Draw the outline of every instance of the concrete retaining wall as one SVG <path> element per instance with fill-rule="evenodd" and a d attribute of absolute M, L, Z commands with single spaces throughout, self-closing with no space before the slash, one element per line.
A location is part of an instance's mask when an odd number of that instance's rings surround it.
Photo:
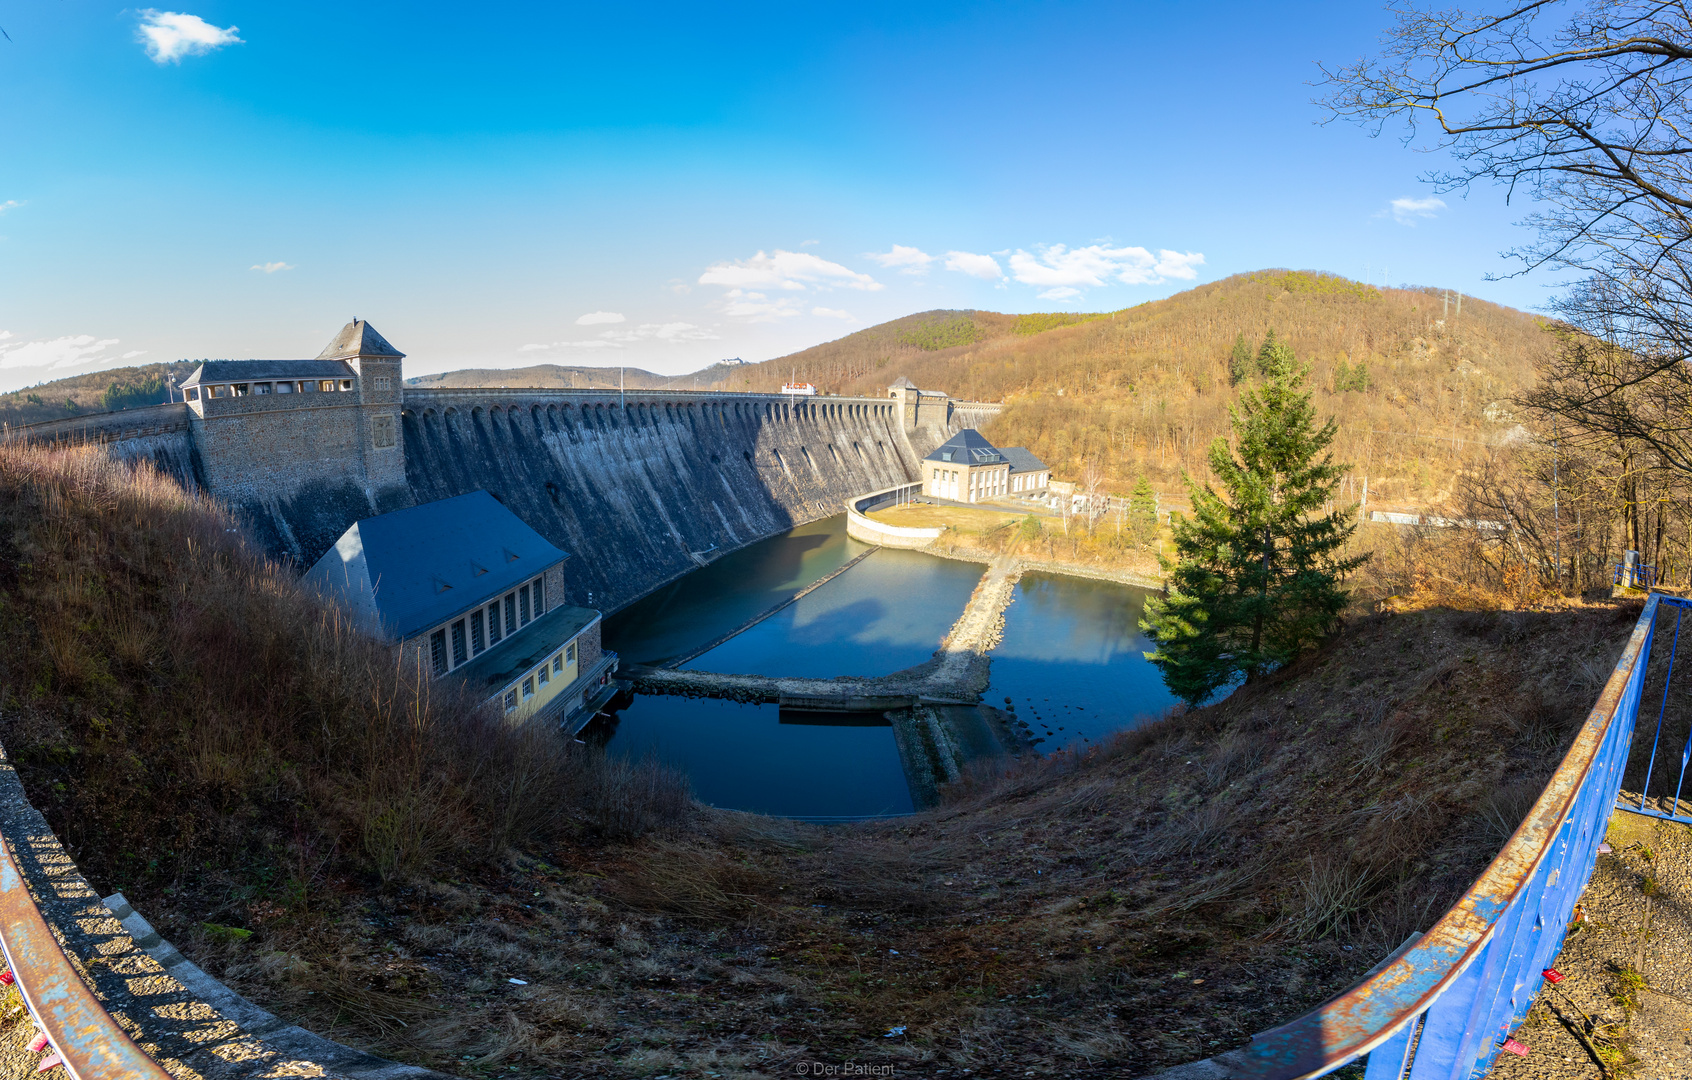
<path fill-rule="evenodd" d="M 849 497 L 911 480 L 919 460 L 890 402 L 874 399 L 787 399 L 778 395 L 632 394 L 479 390 L 407 391 L 403 418 L 409 486 L 418 503 L 484 488 L 549 540 L 576 557 L 565 565 L 568 601 L 610 611 L 722 553 L 807 522 L 836 514 Z"/>
<path fill-rule="evenodd" d="M 893 526 L 867 517 L 866 512 L 879 506 L 891 504 L 898 497 L 919 492 L 922 484 L 918 481 L 899 485 L 849 500 L 846 506 L 848 535 L 857 540 L 886 547 L 917 549 L 927 547 L 942 535 L 944 529 Z"/>

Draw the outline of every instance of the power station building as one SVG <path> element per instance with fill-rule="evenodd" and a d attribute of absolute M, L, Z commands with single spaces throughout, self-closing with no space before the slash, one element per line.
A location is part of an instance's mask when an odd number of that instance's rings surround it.
<path fill-rule="evenodd" d="M 922 460 L 923 496 L 972 503 L 1044 490 L 1050 482 L 1050 469 L 1025 448 L 996 448 L 975 429 L 966 428 L 951 437 Z"/>
<path fill-rule="evenodd" d="M 366 633 L 398 643 L 406 660 L 434 676 L 458 678 L 513 720 L 536 718 L 558 721 L 573 732 L 591 718 L 613 693 L 618 657 L 601 649 L 601 613 L 565 603 L 564 563 L 569 557 L 482 490 L 360 520 L 346 530 L 330 550 L 306 573 L 304 581 L 332 600 Z"/>

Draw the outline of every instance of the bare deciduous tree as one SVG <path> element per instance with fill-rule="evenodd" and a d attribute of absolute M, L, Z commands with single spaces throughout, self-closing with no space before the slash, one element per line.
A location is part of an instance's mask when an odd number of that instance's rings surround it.
<path fill-rule="evenodd" d="M 1561 420 L 1574 436 L 1642 443 L 1677 471 L 1692 472 L 1692 248 L 1692 16 L 1685 3 L 1656 0 L 1538 0 L 1492 14 L 1414 4 L 1399 7 L 1380 56 L 1324 71 L 1331 113 L 1381 130 L 1402 121 L 1407 144 L 1447 153 L 1451 166 L 1427 177 L 1440 192 L 1463 191 L 1481 180 L 1533 197 L 1537 207 L 1523 220 L 1537 238 L 1509 253 L 1527 270 L 1541 267 L 1571 272 L 1571 288 L 1550 306 L 1569 325 L 1558 356 L 1523 403 L 1542 417 Z"/>

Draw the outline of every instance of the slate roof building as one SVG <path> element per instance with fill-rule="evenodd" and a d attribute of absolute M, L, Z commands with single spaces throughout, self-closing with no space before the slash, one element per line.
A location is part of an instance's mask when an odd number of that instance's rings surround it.
<path fill-rule="evenodd" d="M 573 731 L 590 719 L 616 688 L 609 678 L 617 666 L 617 655 L 601 650 L 601 613 L 564 603 L 564 563 L 570 556 L 550 543 L 483 490 L 360 520 L 346 530 L 332 548 L 305 574 L 305 582 L 330 598 L 365 632 L 395 642 L 433 676 L 462 678 L 483 698 L 496 702 L 512 719 L 557 719 Z"/>
<path fill-rule="evenodd" d="M 1018 493 L 1033 492 L 1045 488 L 1050 479 L 1050 469 L 1024 448 L 996 448 L 975 429 L 966 428 L 949 438 L 922 461 L 923 494 L 930 497 L 974 503 Z"/>

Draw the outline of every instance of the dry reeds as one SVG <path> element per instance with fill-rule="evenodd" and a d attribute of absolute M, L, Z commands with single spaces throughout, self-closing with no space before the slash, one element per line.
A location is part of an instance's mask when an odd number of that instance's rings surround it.
<path fill-rule="evenodd" d="M 614 762 L 539 725 L 512 725 L 452 683 L 437 683 L 401 662 L 391 647 L 357 633 L 335 609 L 300 587 L 291 571 L 254 550 L 227 509 L 146 466 L 122 465 L 95 448 L 52 449 L 0 446 L 0 587 L 12 619 L 0 671 L 15 697 L 4 719 L 4 738 L 34 796 L 88 842 L 93 871 L 115 886 L 174 875 L 173 865 L 214 853 L 232 874 L 285 875 L 293 836 L 308 836 L 351 868 L 391 883 L 447 862 L 464 866 L 580 826 L 626 837 L 669 826 L 690 812 L 688 789 L 672 771 Z"/>

